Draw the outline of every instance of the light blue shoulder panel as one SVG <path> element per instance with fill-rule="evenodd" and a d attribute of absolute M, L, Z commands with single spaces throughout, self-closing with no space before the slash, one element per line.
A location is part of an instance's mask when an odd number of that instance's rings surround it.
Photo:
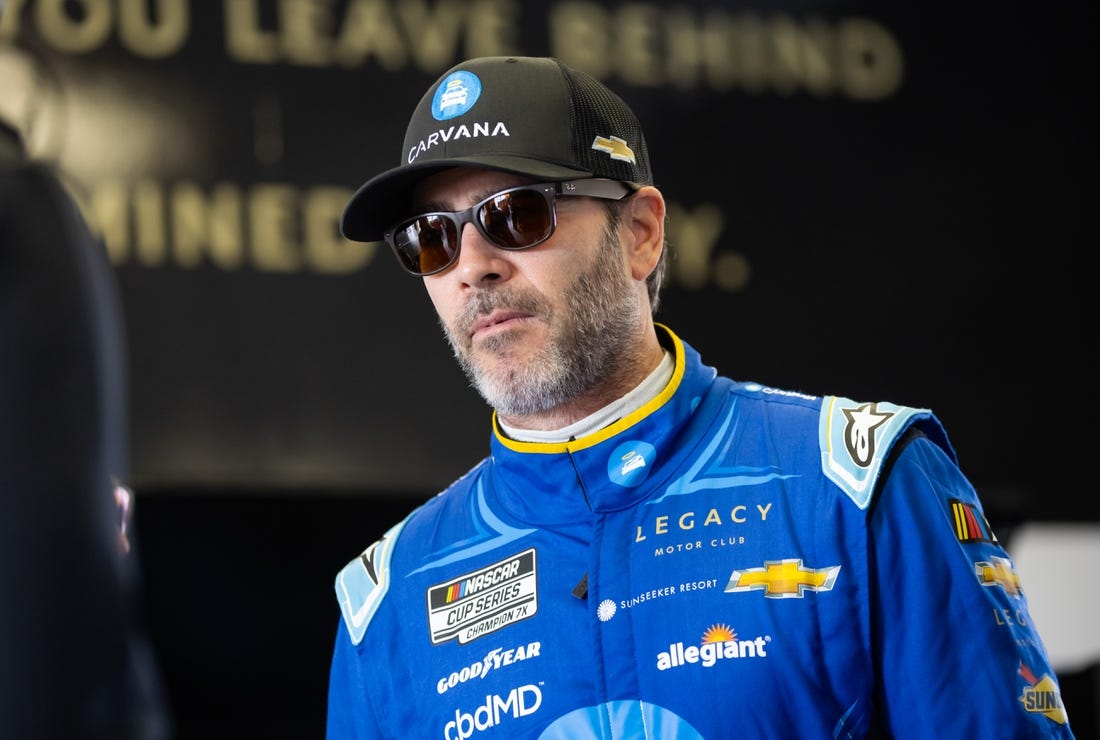
<path fill-rule="evenodd" d="M 335 590 L 342 614 L 353 644 L 358 644 L 362 639 L 370 621 L 388 590 L 390 583 L 390 562 L 394 546 L 406 519 L 391 528 L 380 539 L 369 546 L 361 555 L 350 562 L 337 574 L 335 581 Z"/>
<path fill-rule="evenodd" d="M 832 480 L 863 510 L 869 505 L 877 478 L 892 446 L 914 419 L 930 416 L 930 410 L 899 406 L 886 402 L 857 402 L 846 398 L 831 396 L 823 398 L 819 423 L 819 441 L 823 470 L 826 476 Z"/>

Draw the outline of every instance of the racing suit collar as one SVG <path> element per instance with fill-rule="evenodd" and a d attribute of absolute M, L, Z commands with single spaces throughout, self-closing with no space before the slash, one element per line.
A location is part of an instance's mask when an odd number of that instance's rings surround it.
<path fill-rule="evenodd" d="M 659 338 L 674 356 L 674 372 L 668 384 L 656 397 L 631 414 L 594 433 L 562 443 L 521 442 L 504 437 L 494 419 L 488 474 L 488 494 L 521 521 L 541 524 L 590 522 L 593 513 L 607 512 L 630 506 L 652 494 L 683 453 L 682 435 L 689 429 L 718 411 L 701 402 L 718 376 L 714 368 L 703 365 L 697 352 L 665 326 L 657 324 Z"/>

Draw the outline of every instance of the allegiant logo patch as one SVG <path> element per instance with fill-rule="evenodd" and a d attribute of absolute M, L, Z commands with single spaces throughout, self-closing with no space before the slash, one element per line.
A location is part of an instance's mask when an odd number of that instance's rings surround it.
<path fill-rule="evenodd" d="M 496 631 L 510 624 L 533 616 L 537 611 L 536 550 L 532 548 L 478 570 L 468 573 L 450 581 L 432 586 L 426 591 L 430 634 L 432 643 L 437 644 L 456 639 L 463 644 Z"/>
<path fill-rule="evenodd" d="M 723 660 L 761 658 L 767 657 L 767 646 L 772 636 L 760 636 L 747 640 L 739 639 L 736 634 L 729 626 L 722 624 L 714 624 L 704 632 L 699 645 L 685 645 L 681 642 L 670 644 L 668 651 L 658 652 L 656 664 L 657 669 L 663 671 L 688 665 L 698 665 L 704 668 L 711 668 Z"/>

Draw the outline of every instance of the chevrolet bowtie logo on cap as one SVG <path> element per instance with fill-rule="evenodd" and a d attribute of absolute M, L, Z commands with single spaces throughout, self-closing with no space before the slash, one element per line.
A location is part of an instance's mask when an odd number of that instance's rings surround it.
<path fill-rule="evenodd" d="M 634 151 L 629 147 L 626 141 L 621 138 L 614 136 L 606 137 L 598 136 L 594 140 L 591 149 L 608 153 L 612 159 L 624 161 L 635 164 L 636 162 Z"/>

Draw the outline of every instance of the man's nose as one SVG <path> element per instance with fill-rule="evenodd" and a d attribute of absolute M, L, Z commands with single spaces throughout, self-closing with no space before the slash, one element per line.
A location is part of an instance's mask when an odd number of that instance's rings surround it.
<path fill-rule="evenodd" d="M 511 253 L 496 246 L 484 237 L 474 224 L 466 223 L 461 234 L 460 249 L 456 267 L 463 282 L 476 285 L 488 280 L 497 281 L 508 278 L 512 269 Z"/>

